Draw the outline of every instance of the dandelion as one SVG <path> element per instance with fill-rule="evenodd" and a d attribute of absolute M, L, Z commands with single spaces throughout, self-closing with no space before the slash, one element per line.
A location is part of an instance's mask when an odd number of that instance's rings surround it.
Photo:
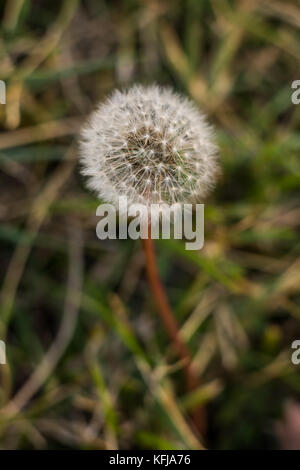
<path fill-rule="evenodd" d="M 88 187 L 97 192 L 98 197 L 117 206 L 121 197 L 126 197 L 129 204 L 139 203 L 148 206 L 156 205 L 161 213 L 167 205 L 179 205 L 201 201 L 214 186 L 218 172 L 217 151 L 212 127 L 208 124 L 204 115 L 187 99 L 177 94 L 170 89 L 156 86 L 135 86 L 124 92 L 116 91 L 103 103 L 99 105 L 82 132 L 81 139 L 81 155 L 82 173 L 87 176 Z M 198 387 L 198 378 L 193 369 L 190 352 L 181 337 L 176 318 L 172 311 L 158 273 L 154 247 L 149 223 L 148 230 L 148 238 L 142 239 L 149 284 L 160 315 L 174 347 L 182 361 L 188 390 L 192 391 Z M 193 412 L 194 423 L 200 432 L 204 430 L 204 420 L 201 408 L 196 408 Z"/>
<path fill-rule="evenodd" d="M 214 133 L 212 128 L 207 122 L 205 117 L 192 102 L 169 89 L 156 86 L 143 86 L 137 85 L 124 92 L 116 91 L 95 110 L 81 134 L 81 155 L 82 173 L 88 177 L 87 182 L 88 186 L 97 193 L 98 197 L 116 205 L 121 195 L 127 197 L 129 204 L 140 203 L 146 205 L 157 204 L 192 203 L 202 200 L 214 186 L 218 171 L 217 156 L 217 148 L 214 142 Z"/>

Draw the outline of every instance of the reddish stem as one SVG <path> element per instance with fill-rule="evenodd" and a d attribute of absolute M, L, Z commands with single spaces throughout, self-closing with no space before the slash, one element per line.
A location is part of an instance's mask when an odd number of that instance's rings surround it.
<path fill-rule="evenodd" d="M 163 286 L 159 276 L 156 260 L 154 244 L 153 240 L 151 238 L 151 228 L 149 224 L 148 235 L 148 239 L 142 239 L 142 244 L 145 256 L 147 273 L 149 284 L 153 294 L 158 311 L 174 347 L 180 359 L 183 359 L 183 365 L 188 391 L 194 391 L 199 385 L 199 381 L 192 366 L 190 353 L 186 345 L 180 335 L 179 327 L 171 308 Z M 194 424 L 197 430 L 202 434 L 205 432 L 205 423 L 204 408 L 197 408 L 193 410 L 192 416 Z"/>

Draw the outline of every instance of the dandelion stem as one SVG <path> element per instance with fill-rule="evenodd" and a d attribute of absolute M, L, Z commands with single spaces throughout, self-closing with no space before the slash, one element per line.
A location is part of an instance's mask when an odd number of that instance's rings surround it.
<path fill-rule="evenodd" d="M 146 267 L 149 284 L 160 316 L 179 358 L 183 360 L 183 367 L 188 391 L 191 392 L 199 386 L 199 380 L 193 368 L 192 363 L 191 356 L 188 348 L 181 337 L 178 324 L 170 306 L 165 290 L 159 276 L 156 259 L 154 243 L 151 237 L 151 227 L 149 223 L 148 230 L 148 239 L 142 239 L 142 244 L 146 262 Z M 203 408 L 195 408 L 192 413 L 193 424 L 202 435 L 205 431 L 205 417 Z"/>

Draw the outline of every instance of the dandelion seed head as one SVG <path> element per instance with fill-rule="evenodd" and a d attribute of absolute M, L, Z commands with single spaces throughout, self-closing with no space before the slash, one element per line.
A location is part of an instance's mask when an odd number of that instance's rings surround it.
<path fill-rule="evenodd" d="M 201 202 L 214 186 L 218 172 L 218 153 L 213 130 L 207 122 L 205 117 L 192 102 L 169 89 L 156 86 L 145 87 L 137 85 L 126 91 L 116 91 L 97 108 L 84 128 L 81 135 L 80 156 L 83 174 L 87 176 L 88 186 L 95 191 L 99 197 L 109 202 L 117 204 L 120 196 L 127 196 L 129 203 L 141 202 L 146 205 L 167 203 L 168 204 Z"/>

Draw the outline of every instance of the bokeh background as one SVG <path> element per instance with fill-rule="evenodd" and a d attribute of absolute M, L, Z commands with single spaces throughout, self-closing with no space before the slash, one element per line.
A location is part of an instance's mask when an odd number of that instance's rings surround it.
<path fill-rule="evenodd" d="M 300 447 L 299 366 L 291 364 L 292 342 L 300 337 L 299 153 L 300 143 L 300 105 L 291 104 L 291 81 L 300 78 L 299 2 L 291 0 L 144 0 L 105 1 L 101 0 L 1 0 L 0 77 L 7 84 L 7 103 L 0 105 L 1 216 L 1 300 L 0 339 L 7 341 L 7 365 L 0 365 L 0 448 L 5 449 L 194 449 L 203 445 L 211 449 L 263 449 Z M 193 99 L 216 127 L 223 175 L 216 190 L 206 202 L 205 248 L 198 252 L 186 251 L 182 241 L 157 241 L 159 269 L 183 336 L 191 350 L 202 385 L 193 393 L 186 393 L 182 380 L 182 365 L 177 359 L 159 319 L 148 288 L 140 242 L 125 240 L 99 241 L 95 235 L 97 199 L 85 189 L 78 168 L 78 130 L 95 105 L 116 87 L 152 82 L 169 85 Z M 197 436 L 189 421 L 190 410 L 201 405 L 206 411 L 206 436 Z"/>

